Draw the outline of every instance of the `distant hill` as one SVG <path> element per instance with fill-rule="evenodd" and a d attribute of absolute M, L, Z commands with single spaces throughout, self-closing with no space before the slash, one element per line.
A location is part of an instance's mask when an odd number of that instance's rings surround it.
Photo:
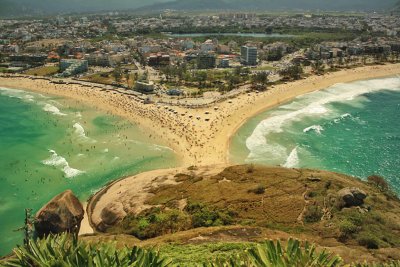
<path fill-rule="evenodd" d="M 136 0 L 67 0 L 69 1 L 61 0 L 0 0 L 0 17 L 26 16 L 45 15 L 54 15 L 62 13 L 81 12 L 111 11 L 118 10 L 135 9 L 147 5 L 151 5 L 155 3 L 165 2 L 171 0 L 148 0 L 144 1 Z"/>
<path fill-rule="evenodd" d="M 379 11 L 390 10 L 396 4 L 397 0 L 384 0 L 380 1 L 372 0 L 341 0 L 331 1 L 309 0 L 226 0 L 205 0 L 174 0 L 176 1 L 146 6 L 136 10 L 144 12 L 151 12 L 169 9 L 176 10 L 185 10 L 189 11 L 200 10 L 246 10 L 250 11 L 271 10 L 309 10 L 344 11 Z"/>
<path fill-rule="evenodd" d="M 138 0 L 70 0 L 66 1 L 62 0 L 0 0 L 0 17 L 26 16 L 45 15 L 53 15 L 61 13 L 82 12 L 110 11 L 115 10 L 135 10 L 141 12 L 155 12 L 167 9 L 192 11 L 197 10 L 244 10 L 251 11 L 274 10 L 314 10 L 361 11 L 377 11 L 392 10 L 396 3 L 399 6 L 398 0 L 383 0 L 379 1 L 373 0 L 338 0 L 332 1 L 310 0 L 148 0 L 144 1 Z"/>

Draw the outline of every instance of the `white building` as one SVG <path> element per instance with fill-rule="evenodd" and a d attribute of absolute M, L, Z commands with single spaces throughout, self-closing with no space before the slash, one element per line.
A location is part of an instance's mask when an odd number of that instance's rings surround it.
<path fill-rule="evenodd" d="M 257 57 L 258 53 L 257 51 L 257 47 L 247 46 L 242 46 L 241 49 L 241 62 L 242 64 L 252 66 L 257 65 Z"/>

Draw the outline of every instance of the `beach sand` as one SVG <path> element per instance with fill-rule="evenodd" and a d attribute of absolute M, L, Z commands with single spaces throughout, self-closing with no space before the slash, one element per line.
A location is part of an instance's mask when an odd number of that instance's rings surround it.
<path fill-rule="evenodd" d="M 334 84 L 366 79 L 378 78 L 400 74 L 400 64 L 369 66 L 342 70 L 319 76 L 313 76 L 300 80 L 274 86 L 265 92 L 243 94 L 233 99 L 218 103 L 211 107 L 194 109 L 154 104 L 144 104 L 135 97 L 108 90 L 103 90 L 75 84 L 55 84 L 45 80 L 34 80 L 19 77 L 9 78 L 0 76 L 0 86 L 37 92 L 71 98 L 79 104 L 92 106 L 112 114 L 124 117 L 138 125 L 144 133 L 157 142 L 170 147 L 175 151 L 179 158 L 182 166 L 220 164 L 227 163 L 228 159 L 229 143 L 230 138 L 247 119 L 265 110 L 289 101 L 300 95 L 329 87 Z"/>
<path fill-rule="evenodd" d="M 300 95 L 329 87 L 334 84 L 366 79 L 378 78 L 400 74 L 400 63 L 387 65 L 371 66 L 339 71 L 320 76 L 312 76 L 305 79 L 274 86 L 265 92 L 243 94 L 233 99 L 218 103 L 211 107 L 192 109 L 181 107 L 169 107 L 164 105 L 150 104 L 145 104 L 135 97 L 122 94 L 108 90 L 104 90 L 73 84 L 55 84 L 45 80 L 16 77 L 8 78 L 0 75 L 0 86 L 31 91 L 70 98 L 78 104 L 87 105 L 103 110 L 110 114 L 118 115 L 128 119 L 139 126 L 143 132 L 156 142 L 171 147 L 176 153 L 180 160 L 180 164 L 183 168 L 193 165 L 211 165 L 228 163 L 228 155 L 230 138 L 246 120 L 265 110 L 284 103 Z M 131 195 L 132 191 L 136 189 L 139 200 L 147 193 L 140 194 L 141 188 L 150 181 L 155 173 L 151 173 L 152 177 L 146 175 L 138 177 L 134 176 L 119 183 L 128 183 L 123 187 L 131 193 L 125 192 L 127 196 Z M 101 198 L 91 219 L 96 223 L 96 219 L 100 216 L 99 212 L 108 204 L 118 199 L 121 203 L 121 191 L 118 183 L 118 189 L 107 191 Z M 82 223 L 80 234 L 92 233 L 87 214 L 85 214 L 85 219 Z M 140 179 L 144 180 L 138 183 Z"/>

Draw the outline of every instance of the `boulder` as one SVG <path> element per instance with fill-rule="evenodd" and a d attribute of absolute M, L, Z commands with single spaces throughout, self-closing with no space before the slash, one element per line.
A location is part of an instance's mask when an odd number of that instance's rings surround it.
<path fill-rule="evenodd" d="M 101 231 L 105 231 L 108 228 L 114 225 L 118 222 L 122 220 L 127 214 L 124 210 L 123 205 L 121 202 L 112 202 L 102 209 L 101 214 L 100 213 L 101 220 L 100 224 L 96 227 Z"/>
<path fill-rule="evenodd" d="M 43 207 L 38 211 L 35 217 L 35 228 L 38 235 L 40 237 L 47 235 L 51 233 L 56 234 L 64 232 L 68 232 L 78 234 L 80 228 L 81 222 L 84 216 L 84 210 L 82 205 L 78 199 L 70 189 L 60 194 L 55 197 Z"/>
<path fill-rule="evenodd" d="M 367 193 L 362 190 L 358 188 L 352 187 L 346 187 L 348 188 L 344 188 L 337 192 L 338 201 L 339 205 L 340 208 L 347 207 L 349 207 L 360 206 L 364 204 L 364 200 L 367 196 Z"/>

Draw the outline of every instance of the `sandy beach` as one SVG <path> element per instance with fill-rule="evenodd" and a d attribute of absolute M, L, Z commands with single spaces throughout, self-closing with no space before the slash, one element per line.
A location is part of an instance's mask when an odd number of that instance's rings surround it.
<path fill-rule="evenodd" d="M 274 86 L 265 92 L 243 94 L 233 99 L 218 103 L 211 107 L 193 109 L 181 107 L 174 107 L 158 104 L 144 104 L 135 97 L 108 90 L 74 84 L 55 84 L 45 80 L 16 77 L 12 78 L 0 76 L 0 86 L 72 98 L 78 104 L 89 105 L 113 114 L 121 116 L 137 124 L 145 134 L 157 142 L 170 147 L 176 152 L 180 159 L 182 166 L 218 164 L 228 163 L 229 140 L 238 128 L 249 118 L 265 110 L 288 101 L 300 95 L 329 87 L 335 84 L 395 75 L 400 73 L 400 64 L 389 64 L 387 65 L 369 66 L 343 70 L 320 76 L 312 76 L 305 79 Z"/>

